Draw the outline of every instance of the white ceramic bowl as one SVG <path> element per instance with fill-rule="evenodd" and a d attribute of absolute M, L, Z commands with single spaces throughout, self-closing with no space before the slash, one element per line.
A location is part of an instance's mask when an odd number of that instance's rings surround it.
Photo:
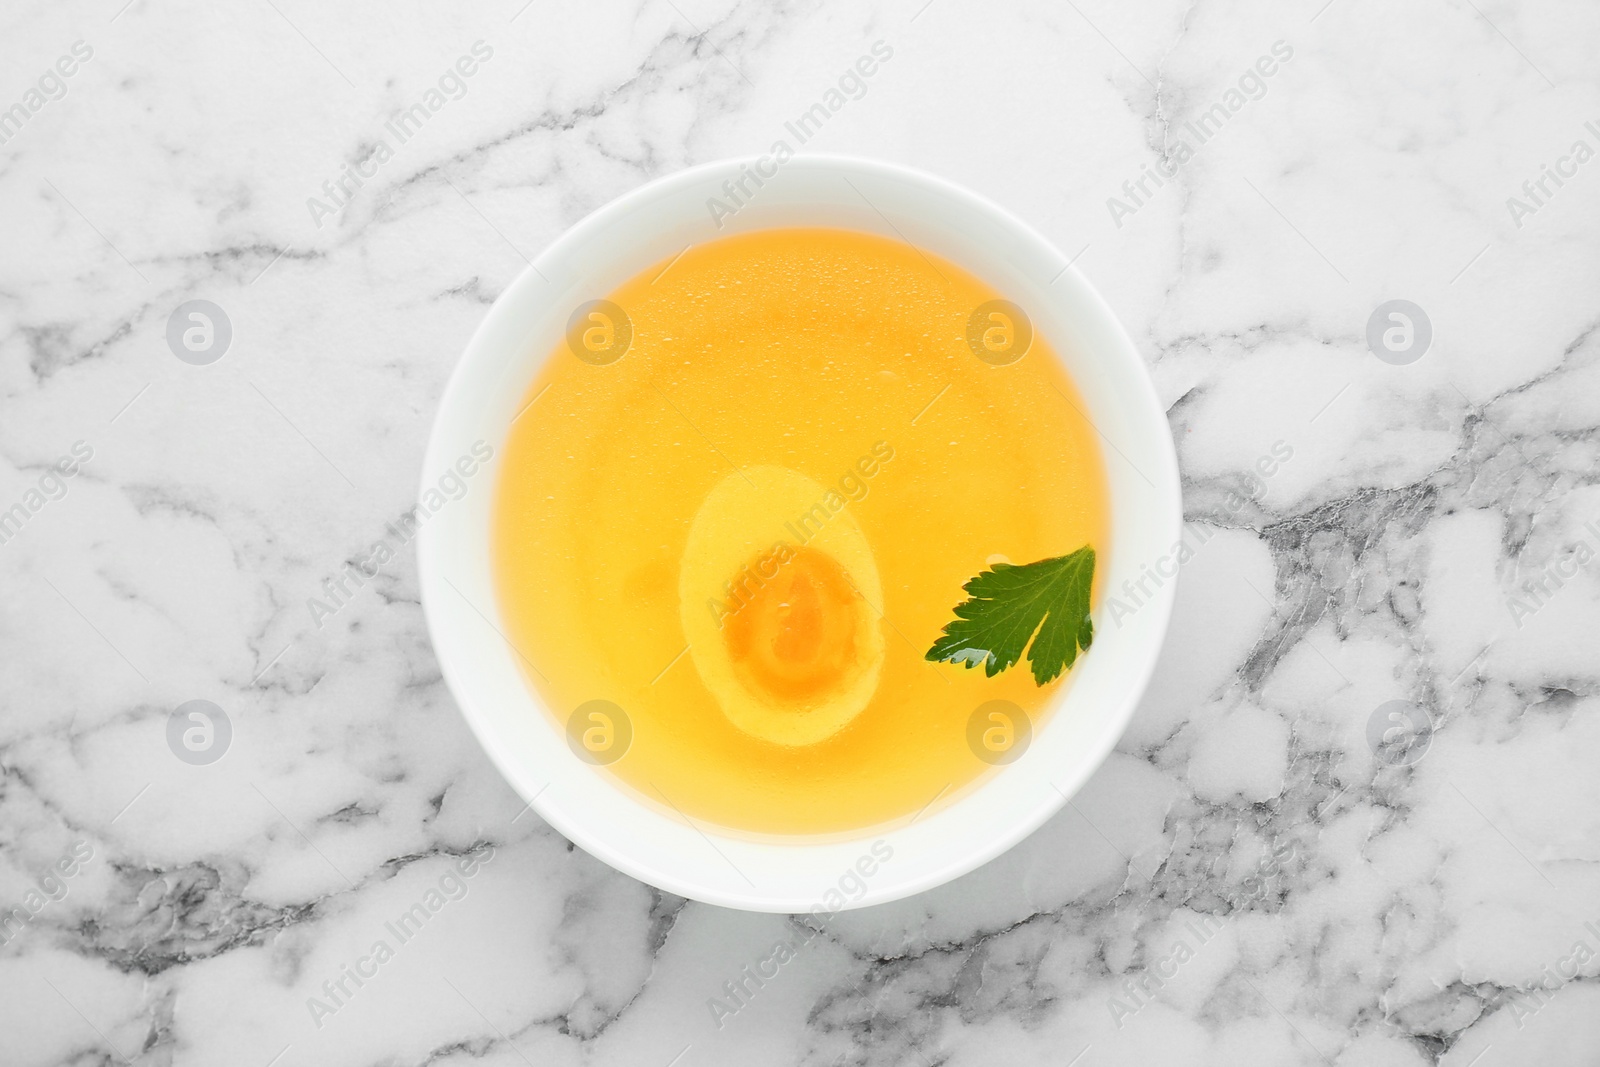
<path fill-rule="evenodd" d="M 616 868 L 655 886 L 700 901 L 754 911 L 821 914 L 894 900 L 949 881 L 1005 851 L 1049 818 L 1089 778 L 1118 739 L 1148 681 L 1168 621 L 1175 583 L 1167 577 L 1133 613 L 1113 620 L 1108 601 L 1144 570 L 1169 556 L 1181 533 L 1179 478 L 1168 426 L 1140 356 L 1105 303 L 1057 249 L 1022 221 L 966 189 L 918 171 L 854 158 L 805 155 L 788 160 L 720 228 L 707 204 L 755 160 L 732 160 L 699 166 L 652 182 L 598 209 L 558 239 L 500 295 L 470 342 L 440 401 L 422 475 L 425 491 L 479 440 L 494 446 L 496 459 L 470 479 L 468 492 L 427 518 L 417 541 L 422 601 L 443 675 L 477 737 L 509 783 L 561 834 Z M 794 225 L 843 227 L 903 239 L 961 265 L 1025 308 L 1062 358 L 1103 438 L 1110 490 L 1111 544 L 1100 548 L 1103 582 L 1094 643 L 1025 754 L 943 807 L 859 834 L 787 839 L 728 833 L 642 802 L 606 772 L 579 760 L 518 669 L 516 654 L 503 639 L 490 572 L 490 513 L 502 442 L 532 379 L 561 339 L 572 310 L 689 245 L 734 232 Z"/>

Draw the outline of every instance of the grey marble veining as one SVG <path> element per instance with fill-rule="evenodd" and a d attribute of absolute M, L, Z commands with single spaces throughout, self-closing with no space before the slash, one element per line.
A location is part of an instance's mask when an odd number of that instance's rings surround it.
<path fill-rule="evenodd" d="M 552 4 L 315 6 L 295 0 L 219 5 L 104 2 L 12 5 L 0 37 L 0 554 L 0 909 L 0 1063 L 85 1064 L 1057 1064 L 1591 1065 L 1600 1062 L 1600 585 L 1600 253 L 1600 18 L 1585 4 L 1164 3 Z M 1179 447 L 1187 518 L 1174 627 L 1150 692 L 1116 753 L 1068 807 L 1015 850 L 941 890 L 815 925 L 691 904 L 621 876 L 558 837 L 499 779 L 444 691 L 418 605 L 413 554 L 390 526 L 413 502 L 425 435 L 444 380 L 487 305 L 552 238 L 592 209 L 652 178 L 704 160 L 764 152 L 878 40 L 894 54 L 801 150 L 872 155 L 938 172 L 988 195 L 1044 232 L 1100 287 L 1148 359 Z M 233 334 L 220 360 L 180 362 L 167 342 L 172 313 L 194 299 L 220 307 Z M 1368 320 L 1393 299 L 1419 306 L 1433 335 L 1424 353 L 1373 354 Z M 198 699 L 222 709 L 231 732 L 219 762 L 185 748 L 173 710 Z M 395 549 L 325 617 L 306 605 L 381 542 Z M 798 946 L 759 986 L 743 977 L 782 942 Z"/>

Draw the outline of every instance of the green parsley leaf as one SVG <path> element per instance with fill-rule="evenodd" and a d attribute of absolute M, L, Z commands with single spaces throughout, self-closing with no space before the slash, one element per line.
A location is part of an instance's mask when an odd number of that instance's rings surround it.
<path fill-rule="evenodd" d="M 961 663 L 970 669 L 981 661 L 990 677 L 1016 664 L 1032 637 L 1028 657 L 1037 686 L 1044 686 L 1073 664 L 1080 650 L 1087 651 L 1093 639 L 1093 627 L 1089 612 L 1095 553 L 1088 545 L 1072 553 L 1024 565 L 998 564 L 967 582 L 963 589 L 972 597 L 953 608 L 957 619 L 945 625 L 943 634 L 926 654 L 927 661 Z"/>

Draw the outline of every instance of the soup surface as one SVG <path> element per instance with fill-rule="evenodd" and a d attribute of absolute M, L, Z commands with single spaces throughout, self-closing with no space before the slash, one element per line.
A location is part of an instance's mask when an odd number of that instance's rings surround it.
<path fill-rule="evenodd" d="M 998 562 L 1023 564 L 1107 544 L 1107 491 L 1099 444 L 1074 388 L 1044 338 L 983 306 L 1004 298 L 958 266 L 901 242 L 844 230 L 791 228 L 720 238 L 656 265 L 575 314 L 572 327 L 531 386 L 503 447 L 493 518 L 493 568 L 503 629 L 576 752 L 660 807 L 726 828 L 765 834 L 828 833 L 884 823 L 948 801 L 996 765 L 973 739 L 973 716 L 991 700 L 1011 701 L 1037 728 L 1067 675 L 1039 687 L 1025 662 L 998 674 L 924 659 L 975 575 Z"/>

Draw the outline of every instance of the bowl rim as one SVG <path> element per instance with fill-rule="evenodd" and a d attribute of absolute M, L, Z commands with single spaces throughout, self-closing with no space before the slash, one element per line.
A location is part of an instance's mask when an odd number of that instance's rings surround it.
<path fill-rule="evenodd" d="M 439 582 L 444 581 L 437 525 L 423 524 L 415 540 L 421 604 L 432 645 L 449 692 L 490 760 L 531 809 L 570 841 L 620 871 L 648 884 L 697 901 L 743 910 L 796 914 L 816 903 L 816 894 L 745 892 L 691 879 L 638 858 L 543 796 L 544 787 L 534 791 L 527 766 L 499 744 L 475 686 L 441 638 L 446 624 Z M 806 152 L 783 164 L 787 168 L 831 170 L 907 183 L 958 201 L 1010 230 L 1009 237 L 1055 255 L 1077 290 L 1075 296 L 1098 321 L 1092 324 L 1114 342 L 1107 357 L 1132 360 L 1126 375 L 1138 395 L 1128 400 L 1153 412 L 1164 431 L 1140 456 L 1155 463 L 1153 490 L 1166 517 L 1164 543 L 1177 543 L 1182 531 L 1181 483 L 1174 444 L 1147 364 L 1110 306 L 1060 250 L 1026 221 L 981 194 L 948 179 L 900 164 L 845 154 Z M 1137 607 L 1149 633 L 1131 664 L 1123 664 L 1119 706 L 1098 712 L 1104 724 L 1077 780 L 1065 791 L 1050 778 L 1051 789 L 971 848 L 956 850 L 919 874 L 884 883 L 829 913 L 897 900 L 927 891 L 977 869 L 1013 847 L 1060 810 L 1100 768 L 1130 722 L 1155 669 L 1172 612 L 1178 578 L 1174 575 Z M 744 155 L 702 163 L 650 180 L 594 209 L 555 238 L 508 283 L 476 327 L 449 376 L 434 415 L 420 477 L 421 493 L 432 487 L 429 474 L 448 467 L 454 438 L 446 440 L 445 415 L 462 402 L 470 378 L 480 374 L 495 324 L 510 315 L 509 304 L 523 299 L 541 268 L 568 259 L 603 230 L 642 207 L 703 182 L 708 176 L 734 175 L 768 156 Z M 960 808 L 1011 768 L 1003 768 L 949 808 Z M 887 831 L 868 826 L 849 839 L 861 843 Z M 685 815 L 683 820 L 703 836 L 724 832 L 710 823 L 703 829 Z M 543 698 L 528 685 L 534 709 L 545 712 Z M 773 846 L 793 851 L 811 847 L 804 842 Z M 1051 717 L 1058 718 L 1069 698 L 1063 694 Z M 644 806 L 616 784 L 612 785 L 643 812 Z M 730 830 L 724 843 L 743 839 Z M 1102 618 L 1097 618 L 1097 637 L 1103 631 Z M 1103 615 L 1106 592 L 1096 616 Z"/>

